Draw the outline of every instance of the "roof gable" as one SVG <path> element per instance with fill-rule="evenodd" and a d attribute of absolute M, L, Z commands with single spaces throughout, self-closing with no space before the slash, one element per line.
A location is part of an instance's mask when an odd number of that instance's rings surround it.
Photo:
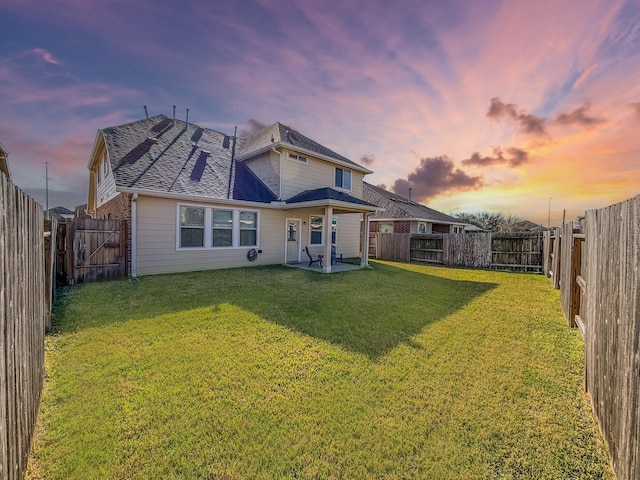
<path fill-rule="evenodd" d="M 338 163 L 351 166 L 366 173 L 372 173 L 369 170 L 313 140 L 292 128 L 285 125 L 279 122 L 276 122 L 242 140 L 238 153 L 238 159 L 245 159 L 269 149 L 277 145 L 282 145 L 291 147 L 295 150 L 299 150 L 305 153 L 309 153 L 314 154 L 319 157 L 334 161 Z"/>

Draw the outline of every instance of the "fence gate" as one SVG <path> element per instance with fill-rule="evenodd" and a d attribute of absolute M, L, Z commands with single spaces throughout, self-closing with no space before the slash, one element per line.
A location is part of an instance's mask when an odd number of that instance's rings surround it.
<path fill-rule="evenodd" d="M 73 236 L 73 273 L 74 283 L 80 283 L 111 278 L 118 278 L 126 275 L 126 222 L 122 220 L 86 219 L 75 219 L 72 224 Z"/>

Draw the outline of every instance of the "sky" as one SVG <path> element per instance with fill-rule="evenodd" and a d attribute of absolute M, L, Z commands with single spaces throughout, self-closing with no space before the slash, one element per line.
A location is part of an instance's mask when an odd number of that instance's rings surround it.
<path fill-rule="evenodd" d="M 364 179 L 407 197 L 410 187 L 413 199 L 445 213 L 493 211 L 555 226 L 585 212 L 640 195 L 640 0 L 446 0 L 339 0 L 135 0 L 3 0 L 0 4 L 0 141 L 8 151 L 12 181 L 44 205 L 47 168 L 50 207 L 86 204 L 89 175 L 87 165 L 97 130 L 144 118 L 144 104 L 150 115 L 163 114 L 184 119 L 189 108 L 189 121 L 232 135 L 235 126 L 242 136 L 277 120 L 375 172 Z"/>

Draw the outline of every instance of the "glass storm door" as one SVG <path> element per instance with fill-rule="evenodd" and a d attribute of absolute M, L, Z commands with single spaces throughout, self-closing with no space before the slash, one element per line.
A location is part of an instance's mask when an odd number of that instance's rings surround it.
<path fill-rule="evenodd" d="M 296 263 L 300 262 L 300 219 L 287 219 L 286 226 L 286 263 Z"/>

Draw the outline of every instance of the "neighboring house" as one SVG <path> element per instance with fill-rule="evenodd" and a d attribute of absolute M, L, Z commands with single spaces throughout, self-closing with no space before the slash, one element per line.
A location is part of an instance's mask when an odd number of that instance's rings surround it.
<path fill-rule="evenodd" d="M 4 173 L 6 175 L 7 179 L 11 180 L 11 176 L 8 164 L 8 155 L 9 153 L 7 149 L 0 143 L 0 172 Z"/>
<path fill-rule="evenodd" d="M 370 223 L 370 233 L 412 233 L 416 234 L 447 233 L 464 233 L 465 223 L 455 218 L 410 200 L 402 196 L 364 182 L 363 199 L 384 209 L 372 215 Z"/>
<path fill-rule="evenodd" d="M 95 218 L 120 218 L 129 221 L 128 265 L 132 276 L 150 274 L 257 265 L 304 262 L 304 247 L 308 246 L 313 255 L 323 254 L 330 259 L 332 244 L 346 257 L 361 257 L 361 265 L 367 265 L 368 218 L 379 208 L 363 199 L 363 176 L 372 172 L 278 122 L 244 139 L 160 115 L 98 131 L 88 164 L 90 175 L 87 211 Z M 324 271 L 331 272 L 331 262 L 325 262 Z"/>

